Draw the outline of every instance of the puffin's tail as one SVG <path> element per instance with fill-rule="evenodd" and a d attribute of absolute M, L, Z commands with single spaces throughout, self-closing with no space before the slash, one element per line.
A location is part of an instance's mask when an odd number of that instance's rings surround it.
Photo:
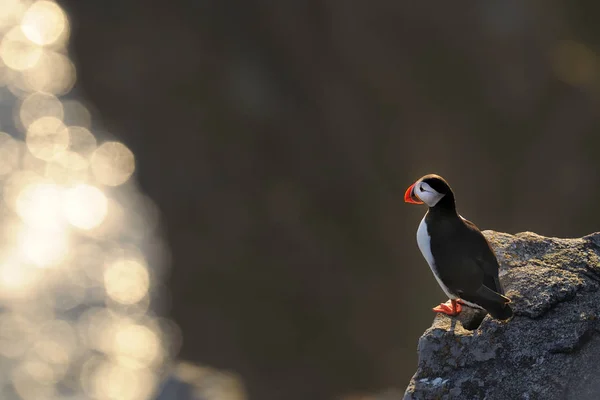
<path fill-rule="evenodd" d="M 505 304 L 501 306 L 500 307 L 497 303 L 495 306 L 486 309 L 492 317 L 499 320 L 506 320 L 512 317 L 513 315 L 513 311 L 509 304 Z"/>
<path fill-rule="evenodd" d="M 475 302 L 481 306 L 494 318 L 500 320 L 506 320 L 513 316 L 513 311 L 509 304 L 511 301 L 509 298 L 490 289 L 483 284 L 476 292 L 477 298 Z"/>

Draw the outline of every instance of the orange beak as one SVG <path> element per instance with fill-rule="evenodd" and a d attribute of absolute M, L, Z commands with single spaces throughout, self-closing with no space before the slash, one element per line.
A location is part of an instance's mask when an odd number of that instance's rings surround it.
<path fill-rule="evenodd" d="M 414 182 L 413 184 L 409 186 L 405 193 L 404 197 L 404 201 L 407 203 L 418 204 L 423 204 L 423 203 L 417 196 L 414 192 L 414 184 L 415 186 Z"/>

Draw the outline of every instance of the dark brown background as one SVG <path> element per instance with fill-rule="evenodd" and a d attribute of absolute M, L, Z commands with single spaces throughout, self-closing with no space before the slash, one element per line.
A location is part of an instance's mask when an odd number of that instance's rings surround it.
<path fill-rule="evenodd" d="M 403 190 L 422 174 L 436 172 L 449 179 L 456 192 L 460 213 L 483 228 L 511 232 L 530 230 L 546 235 L 578 236 L 598 230 L 600 120 L 598 39 L 600 3 L 596 1 L 371 1 L 63 0 L 73 25 L 71 50 L 78 69 L 78 88 L 96 108 L 106 127 L 132 148 L 137 158 L 138 180 L 161 209 L 173 255 L 172 314 L 184 332 L 182 358 L 241 373 L 253 399 L 326 399 L 338 394 L 405 386 L 415 367 L 417 338 L 432 320 L 431 306 L 445 299 L 416 247 L 415 231 L 425 209 L 402 204 Z"/>

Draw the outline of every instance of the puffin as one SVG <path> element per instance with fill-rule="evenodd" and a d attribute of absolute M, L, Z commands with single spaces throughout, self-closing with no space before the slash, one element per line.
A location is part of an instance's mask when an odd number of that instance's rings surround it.
<path fill-rule="evenodd" d="M 406 203 L 427 205 L 428 209 L 417 230 L 417 244 L 438 283 L 450 300 L 432 309 L 435 312 L 455 316 L 461 312 L 464 305 L 484 310 L 494 318 L 500 320 L 507 320 L 514 314 L 510 306 L 511 301 L 505 294 L 499 278 L 499 263 L 488 241 L 475 225 L 458 214 L 455 203 L 455 196 L 450 186 L 444 178 L 435 174 L 428 174 L 419 179 L 406 190 L 404 197 Z"/>

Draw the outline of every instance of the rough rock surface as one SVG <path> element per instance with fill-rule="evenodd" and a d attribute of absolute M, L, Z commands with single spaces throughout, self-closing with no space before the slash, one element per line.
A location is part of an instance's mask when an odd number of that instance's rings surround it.
<path fill-rule="evenodd" d="M 419 363 L 418 368 L 405 393 L 404 399 L 465 399 L 505 400 L 510 399 L 561 399 L 600 400 L 600 280 L 600 232 L 577 239 L 547 238 L 528 232 L 512 235 L 490 231 L 484 231 L 495 251 L 501 266 L 500 276 L 508 296 L 512 299 L 515 316 L 507 322 L 501 322 L 486 316 L 478 327 L 477 315 L 468 311 L 460 320 L 443 315 L 437 315 L 432 325 L 421 337 L 418 344 Z"/>

